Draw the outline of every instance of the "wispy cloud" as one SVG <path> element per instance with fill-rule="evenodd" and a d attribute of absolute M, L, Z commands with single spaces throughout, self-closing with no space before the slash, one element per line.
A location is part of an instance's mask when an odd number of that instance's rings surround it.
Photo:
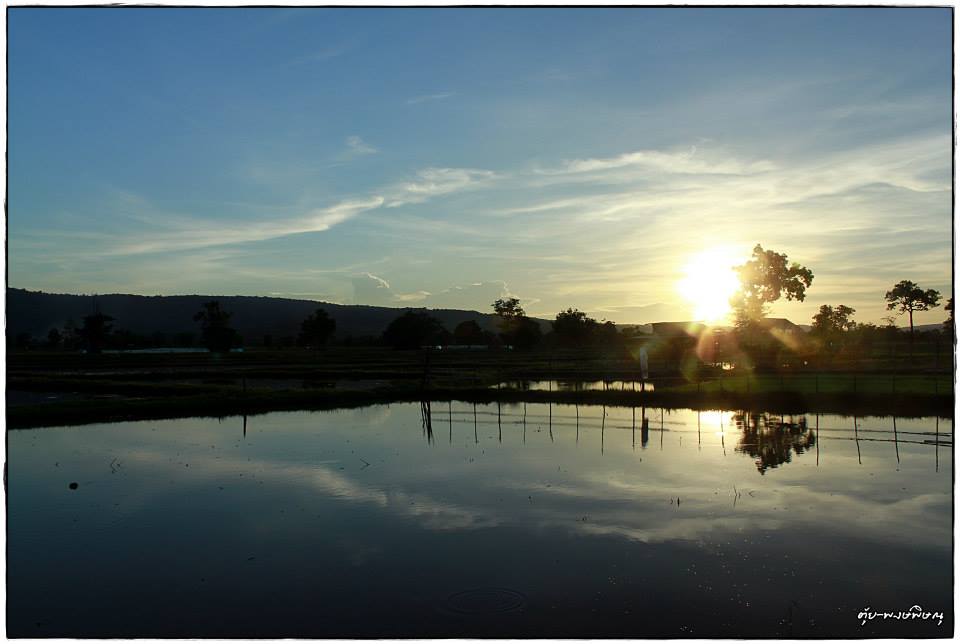
<path fill-rule="evenodd" d="M 537 170 L 542 174 L 565 174 L 599 172 L 621 168 L 632 167 L 663 171 L 669 173 L 700 174 L 727 174 L 744 175 L 770 171 L 776 167 L 772 162 L 765 160 L 745 162 L 732 158 L 709 159 L 697 154 L 697 146 L 692 146 L 689 150 L 680 152 L 676 151 L 643 150 L 622 154 L 612 157 L 569 160 L 563 163 L 559 168 Z"/>
<path fill-rule="evenodd" d="M 422 290 L 410 293 L 397 293 L 395 296 L 396 301 L 403 303 L 423 302 L 427 298 L 431 296 L 430 292 Z"/>
<path fill-rule="evenodd" d="M 352 135 L 347 137 L 346 144 L 351 155 L 356 156 L 360 156 L 374 154 L 378 152 L 377 148 L 367 143 L 358 135 Z"/>
<path fill-rule="evenodd" d="M 457 92 L 443 92 L 439 93 L 429 94 L 412 97 L 406 100 L 406 104 L 413 105 L 431 101 L 441 100 L 455 96 Z"/>
<path fill-rule="evenodd" d="M 107 245 L 104 253 L 110 255 L 127 255 L 166 252 L 261 241 L 298 234 L 325 231 L 358 215 L 384 206 L 395 207 L 413 203 L 422 203 L 433 198 L 473 188 L 495 177 L 494 173 L 486 170 L 455 168 L 427 168 L 416 173 L 416 180 L 391 185 L 381 190 L 372 191 L 369 195 L 344 199 L 330 206 L 308 209 L 302 214 L 279 216 L 261 216 L 255 221 L 240 222 L 165 211 L 155 208 L 145 199 L 129 192 L 120 192 L 116 201 L 129 218 L 158 229 L 151 231 L 138 231 L 137 235 L 114 236 L 116 243 Z M 356 146 L 362 148 L 366 145 L 357 137 Z"/>
<path fill-rule="evenodd" d="M 342 48 L 334 47 L 327 47 L 293 58 L 285 62 L 283 66 L 294 66 L 327 61 L 343 55 L 346 50 Z"/>
<path fill-rule="evenodd" d="M 173 215 L 162 216 L 155 221 L 169 230 L 154 233 L 137 235 L 134 241 L 124 240 L 107 253 L 122 255 L 165 252 L 259 241 L 303 233 L 324 231 L 365 211 L 380 207 L 385 202 L 382 196 L 372 196 L 366 198 L 342 201 L 330 207 L 313 209 L 299 216 L 250 222 L 239 225 L 234 222 L 218 221 Z"/>
<path fill-rule="evenodd" d="M 497 174 L 492 171 L 466 168 L 440 168 L 432 167 L 418 171 L 415 180 L 404 182 L 396 185 L 389 191 L 390 195 L 385 207 L 396 207 L 411 203 L 418 203 L 433 197 L 477 187 L 496 178 Z"/>

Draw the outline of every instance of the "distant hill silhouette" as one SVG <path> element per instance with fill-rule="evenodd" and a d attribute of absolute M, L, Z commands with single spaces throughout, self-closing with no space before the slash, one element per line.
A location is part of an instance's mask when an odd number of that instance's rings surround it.
<path fill-rule="evenodd" d="M 335 338 L 379 336 L 391 321 L 406 311 L 423 309 L 334 304 L 307 300 L 252 296 L 217 296 L 209 295 L 149 296 L 122 294 L 92 295 L 55 294 L 8 287 L 6 328 L 8 338 L 24 333 L 44 339 L 52 328 L 62 328 L 69 319 L 79 327 L 84 317 L 93 313 L 96 307 L 103 313 L 115 318 L 114 327 L 140 335 L 190 333 L 199 334 L 199 327 L 192 317 L 206 301 L 218 300 L 223 308 L 233 314 L 230 323 L 240 334 L 248 345 L 260 345 L 267 334 L 275 343 L 286 337 L 295 337 L 299 334 L 301 322 L 319 308 L 324 308 L 337 324 Z M 468 310 L 432 309 L 428 312 L 439 320 L 451 332 L 461 321 L 474 320 L 485 330 L 496 331 L 496 315 Z M 547 331 L 548 321 L 538 320 Z"/>

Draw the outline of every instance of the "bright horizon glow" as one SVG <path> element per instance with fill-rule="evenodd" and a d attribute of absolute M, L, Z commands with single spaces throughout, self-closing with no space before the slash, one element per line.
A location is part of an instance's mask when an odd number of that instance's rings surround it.
<path fill-rule="evenodd" d="M 732 267 L 744 261 L 740 254 L 730 247 L 716 246 L 705 250 L 693 256 L 685 265 L 684 272 L 685 277 L 678 282 L 677 291 L 693 305 L 693 319 L 710 324 L 715 324 L 727 321 L 731 310 L 729 300 L 739 287 L 739 280 Z"/>

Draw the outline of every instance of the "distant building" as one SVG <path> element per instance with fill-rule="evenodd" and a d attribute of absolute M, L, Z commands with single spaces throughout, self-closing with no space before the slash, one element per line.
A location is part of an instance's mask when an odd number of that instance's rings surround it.
<path fill-rule="evenodd" d="M 665 338 L 680 337 L 685 336 L 698 337 L 707 329 L 706 325 L 696 322 L 660 322 L 651 324 L 653 335 Z"/>
<path fill-rule="evenodd" d="M 778 331 L 793 334 L 800 334 L 804 332 L 802 328 L 789 320 L 784 318 L 763 318 L 757 322 L 758 326 L 769 331 L 777 330 Z"/>

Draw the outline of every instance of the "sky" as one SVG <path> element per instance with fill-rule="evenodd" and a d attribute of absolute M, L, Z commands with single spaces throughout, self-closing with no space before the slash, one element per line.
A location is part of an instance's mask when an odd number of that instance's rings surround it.
<path fill-rule="evenodd" d="M 952 13 L 944 8 L 346 9 L 10 9 L 8 13 L 8 285 L 62 293 L 267 295 L 354 304 L 490 310 L 496 297 L 517 296 L 529 314 L 550 318 L 570 306 L 621 324 L 695 319 L 697 297 L 718 290 L 711 278 L 746 260 L 757 242 L 811 268 L 815 277 L 804 302 L 776 302 L 770 314 L 806 324 L 821 304 L 853 306 L 860 322 L 879 322 L 887 314 L 883 294 L 903 278 L 950 295 L 952 287 Z M 943 308 L 914 316 L 918 324 L 941 322 Z M 718 265 L 703 275 L 704 256 Z"/>

